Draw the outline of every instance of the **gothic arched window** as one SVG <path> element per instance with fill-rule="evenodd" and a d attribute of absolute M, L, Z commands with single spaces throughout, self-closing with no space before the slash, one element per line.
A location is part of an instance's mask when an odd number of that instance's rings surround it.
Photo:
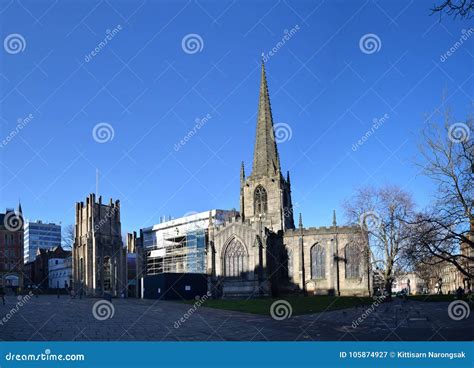
<path fill-rule="evenodd" d="M 225 277 L 241 277 L 243 273 L 247 268 L 247 262 L 248 256 L 245 248 L 243 244 L 238 240 L 234 238 L 228 245 L 226 249 L 224 260 L 225 270 Z"/>
<path fill-rule="evenodd" d="M 356 246 L 350 245 L 346 245 L 345 250 L 345 272 L 346 278 L 358 278 L 360 275 L 359 269 L 360 263 L 360 254 L 359 250 Z"/>
<path fill-rule="evenodd" d="M 107 256 L 103 258 L 103 274 L 104 290 L 111 290 L 112 282 L 112 267 L 111 258 Z"/>
<path fill-rule="evenodd" d="M 293 280 L 294 264 L 293 256 L 293 252 L 292 250 L 288 250 L 288 257 L 287 264 L 288 278 L 291 280 Z"/>
<path fill-rule="evenodd" d="M 262 215 L 266 213 L 267 211 L 267 193 L 263 186 L 259 185 L 255 190 L 254 195 L 254 206 L 255 216 Z"/>
<path fill-rule="evenodd" d="M 311 249 L 311 274 L 313 279 L 324 279 L 325 277 L 326 256 L 326 252 L 324 248 L 319 244 L 315 244 Z"/>

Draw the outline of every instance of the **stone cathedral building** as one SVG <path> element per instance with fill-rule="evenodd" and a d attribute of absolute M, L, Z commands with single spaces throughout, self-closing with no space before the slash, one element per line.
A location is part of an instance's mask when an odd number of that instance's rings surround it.
<path fill-rule="evenodd" d="M 126 288 L 126 266 L 125 257 L 126 250 L 123 246 L 121 233 L 120 210 L 120 202 L 110 199 L 109 204 L 103 204 L 101 195 L 96 202 L 96 194 L 91 194 L 86 198 L 86 202 L 76 202 L 75 239 L 73 249 L 73 287 L 79 293 L 89 296 L 101 296 L 108 294 L 118 297 Z"/>
<path fill-rule="evenodd" d="M 337 226 L 335 213 L 332 226 L 303 228 L 301 214 L 298 227 L 295 227 L 291 194 L 291 186 L 289 172 L 285 177 L 282 172 L 273 126 L 272 114 L 264 64 L 262 63 L 257 122 L 252 172 L 246 177 L 243 163 L 241 168 L 240 197 L 240 214 L 224 224 L 216 226 L 210 221 L 208 233 L 209 238 L 207 256 L 208 289 L 217 297 L 254 296 L 275 295 L 281 292 L 297 291 L 312 294 L 357 295 L 369 295 L 371 288 L 366 235 L 359 226 Z"/>

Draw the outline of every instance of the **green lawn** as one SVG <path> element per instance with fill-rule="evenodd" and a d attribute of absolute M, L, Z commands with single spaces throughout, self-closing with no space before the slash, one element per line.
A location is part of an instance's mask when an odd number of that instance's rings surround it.
<path fill-rule="evenodd" d="M 245 300 L 237 299 L 209 299 L 201 305 L 207 307 L 228 310 L 250 313 L 254 314 L 269 315 L 272 303 L 278 300 L 287 300 L 291 305 L 293 315 L 298 315 L 316 313 L 326 311 L 369 305 L 375 301 L 370 297 L 346 297 L 324 296 L 310 296 L 306 297 L 298 296 L 287 296 L 275 299 L 267 298 Z M 189 304 L 193 304 L 195 301 L 185 301 Z"/>

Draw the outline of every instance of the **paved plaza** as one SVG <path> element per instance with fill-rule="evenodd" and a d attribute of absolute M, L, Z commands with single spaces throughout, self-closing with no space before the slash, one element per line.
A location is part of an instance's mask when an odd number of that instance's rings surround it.
<path fill-rule="evenodd" d="M 0 315 L 3 319 L 0 328 L 0 339 L 6 341 L 18 340 L 29 341 L 79 341 L 97 340 L 120 341 L 280 341 L 355 340 L 427 340 L 435 341 L 456 340 L 473 340 L 474 320 L 472 315 L 467 319 L 456 321 L 450 319 L 447 312 L 449 303 L 445 302 L 427 303 L 411 301 L 403 302 L 398 300 L 380 305 L 373 313 L 365 313 L 368 307 L 362 307 L 301 316 L 293 316 L 282 321 L 274 320 L 271 316 L 255 315 L 208 308 L 200 306 L 192 313 L 188 312 L 192 305 L 166 301 L 127 299 L 113 299 L 113 309 L 93 312 L 94 305 L 101 299 L 71 299 L 66 296 L 43 296 L 29 299 L 20 307 L 16 297 L 9 296 L 4 306 L 0 305 Z M 352 322 L 364 315 L 365 319 L 355 329 Z M 96 318 L 112 317 L 102 320 Z M 12 309 L 18 310 L 12 313 Z"/>

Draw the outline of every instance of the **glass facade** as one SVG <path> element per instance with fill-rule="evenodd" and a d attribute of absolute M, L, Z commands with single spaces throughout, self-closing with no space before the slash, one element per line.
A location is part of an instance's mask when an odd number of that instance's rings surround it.
<path fill-rule="evenodd" d="M 187 234 L 187 240 L 186 245 L 189 250 L 186 257 L 187 268 L 189 273 L 205 273 L 206 259 L 205 255 L 206 243 L 206 231 L 204 230 L 192 232 Z"/>

